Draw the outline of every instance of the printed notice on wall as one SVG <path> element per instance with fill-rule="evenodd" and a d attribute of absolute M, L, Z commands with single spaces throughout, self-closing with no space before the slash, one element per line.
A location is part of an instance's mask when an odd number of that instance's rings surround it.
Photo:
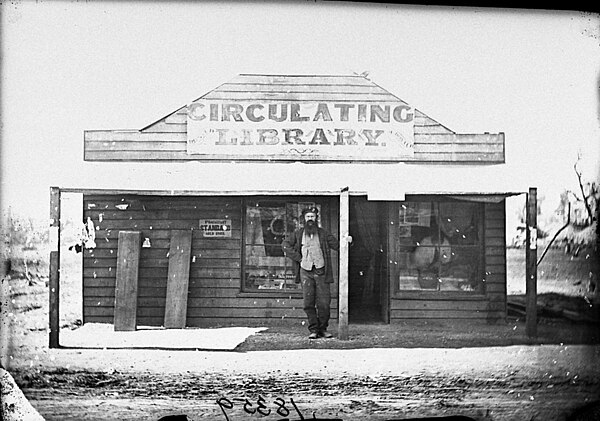
<path fill-rule="evenodd" d="M 403 102 L 368 103 L 330 102 L 232 102 L 200 100 L 187 105 L 187 154 L 200 155 L 209 159 L 234 158 L 259 160 L 270 159 L 319 160 L 359 160 L 363 161 L 390 160 L 400 161 L 414 156 L 414 109 Z"/>
<path fill-rule="evenodd" d="M 230 219 L 201 219 L 200 222 L 200 229 L 203 237 L 231 237 L 231 229 L 232 225 Z"/>

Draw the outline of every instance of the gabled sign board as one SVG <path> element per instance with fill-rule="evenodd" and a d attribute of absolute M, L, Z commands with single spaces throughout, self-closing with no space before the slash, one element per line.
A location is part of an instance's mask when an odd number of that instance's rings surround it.
<path fill-rule="evenodd" d="M 363 76 L 299 75 L 264 75 L 242 74 L 223 84 L 194 101 L 140 130 L 92 130 L 84 132 L 84 161 L 154 161 L 159 162 L 212 161 L 380 162 L 447 163 L 487 165 L 505 163 L 504 133 L 460 134 L 449 129 Z"/>
<path fill-rule="evenodd" d="M 258 101 L 202 100 L 187 105 L 187 154 L 201 158 L 263 159 L 352 160 L 400 160 L 414 157 L 414 109 L 403 102 L 362 103 L 358 102 Z"/>

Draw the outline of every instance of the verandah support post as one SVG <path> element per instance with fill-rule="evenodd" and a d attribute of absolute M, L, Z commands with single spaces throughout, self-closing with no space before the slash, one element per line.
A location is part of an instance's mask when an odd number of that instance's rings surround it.
<path fill-rule="evenodd" d="M 50 217 L 49 240 L 50 257 L 49 274 L 49 348 L 59 348 L 59 331 L 60 327 L 59 318 L 60 277 L 60 224 L 61 204 L 60 189 L 57 187 L 50 187 Z"/>
<path fill-rule="evenodd" d="M 526 214 L 526 335 L 531 338 L 537 337 L 537 188 L 530 188 L 527 195 Z"/>
<path fill-rule="evenodd" d="M 349 192 L 347 187 L 341 190 L 339 208 L 340 217 L 339 226 L 339 285 L 338 292 L 339 296 L 338 311 L 338 338 L 341 340 L 348 340 L 349 337 L 348 332 L 348 274 L 349 248 L 349 244 L 347 240 L 349 233 Z"/>

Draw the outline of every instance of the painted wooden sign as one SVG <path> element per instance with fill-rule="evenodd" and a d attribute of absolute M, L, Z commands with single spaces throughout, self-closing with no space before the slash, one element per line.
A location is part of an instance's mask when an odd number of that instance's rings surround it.
<path fill-rule="evenodd" d="M 192 155 L 201 155 L 205 158 L 279 159 L 336 160 L 398 160 L 414 157 L 414 109 L 403 103 L 386 102 L 382 103 L 326 102 L 270 102 L 199 100 L 187 106 L 187 154 Z"/>
<path fill-rule="evenodd" d="M 200 222 L 200 230 L 202 233 L 203 237 L 210 237 L 214 238 L 217 237 L 226 238 L 230 238 L 232 229 L 232 223 L 230 219 L 201 219 Z"/>

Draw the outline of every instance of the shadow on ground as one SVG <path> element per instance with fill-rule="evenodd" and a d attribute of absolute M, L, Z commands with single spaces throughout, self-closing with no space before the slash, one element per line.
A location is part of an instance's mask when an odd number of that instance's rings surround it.
<path fill-rule="evenodd" d="M 349 340 L 338 340 L 337 325 L 331 326 L 330 330 L 334 335 L 333 339 L 308 340 L 308 330 L 303 326 L 274 326 L 249 338 L 237 347 L 235 351 L 257 351 L 303 349 L 347 349 L 370 348 L 452 348 L 552 344 L 600 344 L 600 324 L 587 322 L 575 322 L 559 318 L 541 318 L 538 322 L 538 334 L 536 338 L 530 338 L 526 335 L 524 318 L 508 318 L 506 322 L 491 324 L 481 321 L 464 320 L 456 321 L 409 321 L 391 324 L 349 324 Z"/>

